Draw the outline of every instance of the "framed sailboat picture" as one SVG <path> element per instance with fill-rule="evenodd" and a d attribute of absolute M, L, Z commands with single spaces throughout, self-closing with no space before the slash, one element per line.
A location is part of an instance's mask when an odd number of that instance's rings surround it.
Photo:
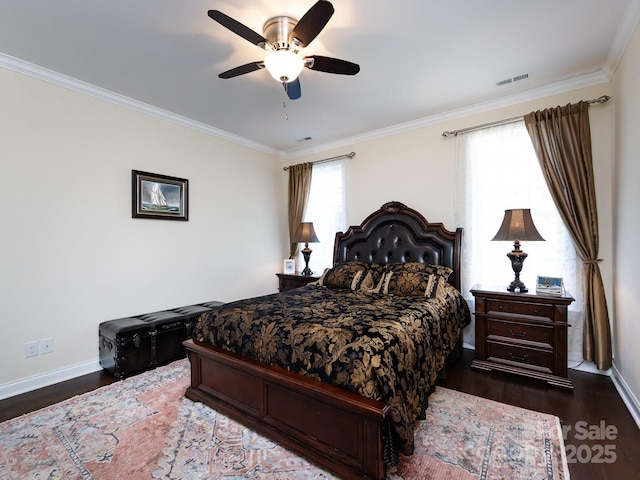
<path fill-rule="evenodd" d="M 139 218 L 164 219 L 188 221 L 188 180 L 180 178 L 135 170 L 132 170 L 132 218 Z"/>

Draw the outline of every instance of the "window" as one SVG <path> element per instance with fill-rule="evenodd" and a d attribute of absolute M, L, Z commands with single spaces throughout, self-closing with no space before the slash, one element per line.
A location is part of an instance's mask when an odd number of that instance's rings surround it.
<path fill-rule="evenodd" d="M 333 266 L 333 251 L 336 232 L 346 230 L 346 216 L 345 159 L 330 162 L 314 164 L 309 198 L 305 214 L 304 221 L 313 222 L 315 231 L 320 242 L 309 245 L 313 251 L 310 261 L 310 267 L 316 274 L 320 274 L 325 268 Z"/>
<path fill-rule="evenodd" d="M 475 284 L 505 288 L 514 278 L 514 273 L 506 254 L 514 248 L 511 242 L 491 241 L 499 229 L 506 209 L 521 208 L 530 208 L 535 225 L 545 241 L 531 242 L 522 241 L 521 249 L 529 255 L 524 263 L 520 278 L 531 292 L 535 292 L 537 275 L 562 277 L 567 290 L 576 300 L 570 308 L 569 350 L 570 360 L 579 362 L 582 358 L 582 276 L 582 266 L 569 234 L 557 211 L 547 187 L 523 121 L 473 131 L 458 136 L 457 174 L 459 179 L 456 200 L 456 223 L 464 227 L 463 238 L 463 251 L 462 292 L 469 302 L 474 301 L 469 291 Z M 474 333 L 467 331 L 468 337 Z"/>

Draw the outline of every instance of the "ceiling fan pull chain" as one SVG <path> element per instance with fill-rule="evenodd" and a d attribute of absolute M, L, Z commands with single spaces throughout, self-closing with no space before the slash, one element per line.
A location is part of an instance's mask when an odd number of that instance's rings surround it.
<path fill-rule="evenodd" d="M 287 105 L 286 101 L 283 101 L 284 116 L 285 120 L 288 120 Z"/>

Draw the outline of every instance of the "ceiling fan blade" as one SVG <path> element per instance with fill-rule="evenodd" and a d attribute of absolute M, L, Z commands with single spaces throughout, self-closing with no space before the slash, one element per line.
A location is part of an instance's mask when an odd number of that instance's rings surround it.
<path fill-rule="evenodd" d="M 248 27 L 223 13 L 217 10 L 209 10 L 208 13 L 209 17 L 211 18 L 233 32 L 252 43 L 262 48 L 269 43 L 264 37 Z"/>
<path fill-rule="evenodd" d="M 258 70 L 264 68 L 264 62 L 259 61 L 257 62 L 253 62 L 243 65 L 234 68 L 219 74 L 219 78 L 226 79 L 232 78 Z"/>
<path fill-rule="evenodd" d="M 289 99 L 294 100 L 301 98 L 301 87 L 300 82 L 298 77 L 296 80 L 286 83 L 282 83 Z"/>
<path fill-rule="evenodd" d="M 314 55 L 316 56 L 310 56 L 304 57 L 305 61 L 305 64 L 309 69 L 319 71 L 336 74 L 351 75 L 356 75 L 360 70 L 359 65 L 348 61 L 329 57 Z"/>
<path fill-rule="evenodd" d="M 325 26 L 333 14 L 334 9 L 331 3 L 326 0 L 318 0 L 303 16 L 298 22 L 291 33 L 291 40 L 297 38 L 303 47 L 307 47 Z"/>

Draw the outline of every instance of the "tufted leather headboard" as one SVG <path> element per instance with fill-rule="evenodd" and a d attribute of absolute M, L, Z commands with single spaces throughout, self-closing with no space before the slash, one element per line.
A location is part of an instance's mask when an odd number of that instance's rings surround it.
<path fill-rule="evenodd" d="M 448 230 L 441 223 L 429 223 L 421 214 L 399 202 L 387 202 L 377 211 L 368 216 L 360 226 L 350 226 L 347 231 L 336 233 L 334 248 L 334 264 L 349 261 L 358 261 L 381 264 L 405 262 L 421 262 L 448 266 L 454 270 L 449 282 L 459 290 L 460 286 L 460 258 L 462 227 L 453 232 Z"/>

